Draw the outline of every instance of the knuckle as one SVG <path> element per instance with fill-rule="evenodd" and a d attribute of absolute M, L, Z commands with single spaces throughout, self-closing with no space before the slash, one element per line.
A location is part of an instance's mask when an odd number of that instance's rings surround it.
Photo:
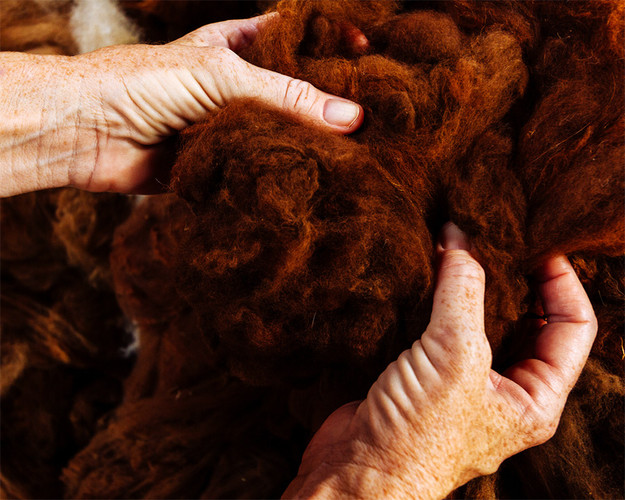
<path fill-rule="evenodd" d="M 428 326 L 427 333 L 422 339 L 426 347 L 434 352 L 443 370 L 457 377 L 463 374 L 476 378 L 486 377 L 490 371 L 492 363 L 492 351 L 481 326 L 462 324 L 450 321 L 441 324 Z"/>
<path fill-rule="evenodd" d="M 481 284 L 485 284 L 485 272 L 479 263 L 464 251 L 459 251 L 460 253 L 453 253 L 443 260 L 441 267 L 442 270 L 455 276 L 461 277 Z"/>
<path fill-rule="evenodd" d="M 529 439 L 532 446 L 542 444 L 551 439 L 555 434 L 558 428 L 560 419 L 559 414 L 554 415 L 552 411 L 535 405 L 529 419 L 530 423 L 528 430 Z"/>
<path fill-rule="evenodd" d="M 536 430 L 535 435 L 535 440 L 536 444 L 542 444 L 546 442 L 552 438 L 555 434 L 557 430 L 558 426 L 558 419 L 550 419 L 546 420 L 540 428 Z"/>
<path fill-rule="evenodd" d="M 575 304 L 577 308 L 576 321 L 580 323 L 584 323 L 589 330 L 593 333 L 596 333 L 598 328 L 598 322 L 595 313 L 591 304 L 586 300 L 579 298 Z"/>
<path fill-rule="evenodd" d="M 402 365 L 408 368 L 414 372 L 414 358 L 412 350 L 409 349 L 402 352 L 399 356 L 397 360 L 397 365 Z"/>
<path fill-rule="evenodd" d="M 284 98 L 284 107 L 291 110 L 296 111 L 304 107 L 311 105 L 310 101 L 313 94 L 312 90 L 313 88 L 311 84 L 297 79 L 292 79 L 287 83 Z"/>
<path fill-rule="evenodd" d="M 230 48 L 216 45 L 214 46 L 196 47 L 196 53 L 204 57 L 214 58 L 216 60 L 221 64 L 230 65 L 235 65 L 243 60 L 233 51 Z"/>
<path fill-rule="evenodd" d="M 235 63 L 241 60 L 239 56 L 233 51 L 227 47 L 220 47 L 216 46 L 218 47 L 213 47 L 222 60 L 228 63 Z"/>
<path fill-rule="evenodd" d="M 481 467 L 479 471 L 480 475 L 487 475 L 494 474 L 499 468 L 502 462 L 502 460 L 498 458 L 493 457 L 485 460 Z"/>
<path fill-rule="evenodd" d="M 552 419 L 547 425 L 545 428 L 544 441 L 547 441 L 555 436 L 556 433 L 559 426 L 559 419 L 555 418 L 557 419 Z"/>

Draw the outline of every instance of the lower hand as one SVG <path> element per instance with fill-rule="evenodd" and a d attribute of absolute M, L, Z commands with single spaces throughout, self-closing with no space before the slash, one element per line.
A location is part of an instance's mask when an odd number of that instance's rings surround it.
<path fill-rule="evenodd" d="M 428 498 L 441 498 L 474 477 L 495 472 L 503 460 L 525 449 L 542 443 L 553 437 L 568 395 L 582 370 L 596 335 L 597 323 L 590 303 L 566 256 L 550 258 L 536 273 L 539 294 L 547 319 L 536 334 L 533 358 L 519 362 L 501 374 L 491 370 L 491 352 L 484 330 L 484 271 L 468 251 L 469 243 L 456 226 L 447 224 L 438 248 L 440 264 L 431 320 L 423 336 L 386 369 L 371 388 L 365 400 L 345 405 L 330 416 L 313 438 L 304 455 L 298 475 L 286 491 L 285 497 Z"/>

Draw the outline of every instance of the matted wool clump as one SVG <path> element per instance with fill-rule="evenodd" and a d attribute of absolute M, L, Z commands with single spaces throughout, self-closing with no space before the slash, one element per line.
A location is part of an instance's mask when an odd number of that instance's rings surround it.
<path fill-rule="evenodd" d="M 526 319 L 538 310 L 530 273 L 548 256 L 566 252 L 584 285 L 599 319 L 599 332 L 589 361 L 567 404 L 557 433 L 551 441 L 506 460 L 495 475 L 476 479 L 452 494 L 452 498 L 623 498 L 624 407 L 623 338 L 625 286 L 622 259 L 625 248 L 624 43 L 625 9 L 622 3 L 602 0 L 573 2 L 459 0 L 397 3 L 388 1 L 283 0 L 275 6 L 279 13 L 242 55 L 251 63 L 311 82 L 320 89 L 359 102 L 366 112 L 363 126 L 349 137 L 334 135 L 253 101 L 235 101 L 182 133 L 170 193 L 141 200 L 115 232 L 109 269 L 101 265 L 104 246 L 84 246 L 69 214 L 94 213 L 93 200 L 67 196 L 51 229 L 66 251 L 64 265 L 79 269 L 93 285 L 111 279 L 122 311 L 138 337 L 139 351 L 132 371 L 124 382 L 124 399 L 88 433 L 80 452 L 62 458 L 64 495 L 69 498 L 278 497 L 295 474 L 307 440 L 329 414 L 344 402 L 362 398 L 379 373 L 423 332 L 429 320 L 435 276 L 435 242 L 442 225 L 450 219 L 468 234 L 487 275 L 485 320 L 497 370 L 510 366 L 530 339 Z M 156 0 L 145 0 L 128 9 L 151 16 L 168 10 Z M 351 45 L 349 31 L 363 32 L 369 44 Z M 111 226 L 96 219 L 110 237 Z"/>

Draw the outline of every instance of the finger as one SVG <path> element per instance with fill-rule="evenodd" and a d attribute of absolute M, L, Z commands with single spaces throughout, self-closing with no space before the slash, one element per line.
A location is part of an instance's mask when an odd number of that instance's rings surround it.
<path fill-rule="evenodd" d="M 249 97 L 258 99 L 270 107 L 297 115 L 333 131 L 343 133 L 350 133 L 357 129 L 363 121 L 363 111 L 361 107 L 351 101 L 323 92 L 309 83 L 254 66 L 240 59 L 235 70 L 236 75 L 222 83 L 227 84 L 228 92 L 226 99 Z"/>
<path fill-rule="evenodd" d="M 542 327 L 536 340 L 535 357 L 551 366 L 560 377 L 562 388 L 567 392 L 572 388 L 583 368 L 597 333 L 597 321 L 590 300 L 566 256 L 562 255 L 548 260 L 536 273 L 536 277 L 539 282 L 538 291 L 548 323 Z"/>
<path fill-rule="evenodd" d="M 561 255 L 548 260 L 535 272 L 535 277 L 538 282 L 538 290 L 544 312 L 547 317 L 548 323 L 596 323 L 596 318 L 590 302 L 582 286 L 566 256 Z"/>
<path fill-rule="evenodd" d="M 454 224 L 448 223 L 443 228 L 438 248 L 440 260 L 430 323 L 422 338 L 422 345 L 433 365 L 439 370 L 466 371 L 481 368 L 485 377 L 490 367 L 491 352 L 484 331 L 484 305 L 485 277 L 483 269 L 468 251 L 470 244 L 465 234 Z"/>
<path fill-rule="evenodd" d="M 564 255 L 549 259 L 537 272 L 538 290 L 548 322 L 542 326 L 536 339 L 534 350 L 534 359 L 522 361 L 506 371 L 505 375 L 524 388 L 541 407 L 553 407 L 553 411 L 558 411 L 564 404 L 569 393 L 581 372 L 589 354 L 597 332 L 597 322 L 590 302 L 572 267 Z"/>
<path fill-rule="evenodd" d="M 225 21 L 204 26 L 170 43 L 173 45 L 186 45 L 199 47 L 204 46 L 209 46 L 224 47 L 237 52 L 252 43 L 264 25 L 279 15 L 277 12 L 271 13 L 247 19 Z"/>

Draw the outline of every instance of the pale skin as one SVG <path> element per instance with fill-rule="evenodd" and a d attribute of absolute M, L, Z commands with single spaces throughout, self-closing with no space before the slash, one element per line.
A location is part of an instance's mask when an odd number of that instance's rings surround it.
<path fill-rule="evenodd" d="M 20 53 L 0 53 L 0 196 L 9 196 L 22 192 L 54 187 L 71 186 L 92 191 L 112 191 L 130 193 L 154 192 L 160 189 L 171 161 L 166 138 L 236 98 L 254 98 L 273 108 L 292 113 L 301 119 L 333 132 L 346 134 L 356 130 L 362 122 L 363 112 L 360 106 L 348 100 L 322 92 L 308 83 L 254 66 L 237 56 L 236 52 L 251 42 L 272 14 L 245 20 L 228 21 L 203 27 L 167 45 L 112 46 L 79 56 L 69 57 L 33 55 Z M 367 43 L 361 33 L 351 31 L 350 41 L 356 48 Z"/>
<path fill-rule="evenodd" d="M 492 355 L 484 329 L 485 273 L 470 252 L 470 243 L 454 224 L 444 226 L 437 249 L 440 261 L 430 325 L 420 338 L 379 376 L 364 401 L 350 403 L 334 412 L 316 433 L 303 456 L 300 471 L 283 496 L 303 498 L 441 498 L 473 477 L 494 472 L 505 458 L 549 439 L 554 433 L 568 395 L 586 362 L 598 326 L 590 303 L 566 256 L 551 257 L 535 272 L 540 299 L 548 321 L 538 325 L 532 357 L 499 374 L 491 369 Z M 235 54 L 250 42 L 271 17 L 263 16 L 251 19 L 225 22 L 207 26 L 164 46 L 113 46 L 72 58 L 0 52 L 0 197 L 46 188 L 71 186 L 86 190 L 134 193 L 158 191 L 171 163 L 167 138 L 235 98 L 254 98 L 277 110 L 286 111 L 315 126 L 345 135 L 357 129 L 364 119 L 361 106 L 323 92 L 309 84 L 250 65 Z M 365 48 L 368 42 L 358 30 L 347 27 L 353 46 Z"/>

